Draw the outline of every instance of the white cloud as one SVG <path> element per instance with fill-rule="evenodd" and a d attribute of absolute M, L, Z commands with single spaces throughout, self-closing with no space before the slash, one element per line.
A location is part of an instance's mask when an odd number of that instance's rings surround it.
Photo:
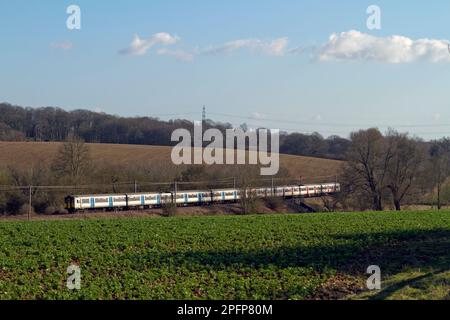
<path fill-rule="evenodd" d="M 394 64 L 401 63 L 408 63 L 418 61 L 425 61 L 434 63 L 441 62 L 450 62 L 450 55 L 447 41 L 443 40 L 429 39 L 421 39 L 415 40 L 402 36 L 395 35 L 387 37 L 378 37 L 357 31 L 352 30 L 350 31 L 331 35 L 328 42 L 322 46 L 317 54 L 317 58 L 321 61 L 352 60 L 369 61 L 375 61 Z"/>
<path fill-rule="evenodd" d="M 256 120 L 264 120 L 268 118 L 265 114 L 257 112 L 253 112 L 252 114 L 252 118 L 254 118 Z"/>
<path fill-rule="evenodd" d="M 255 53 L 273 56 L 283 56 L 287 52 L 288 38 L 284 37 L 268 41 L 263 41 L 259 39 L 240 39 L 228 42 L 221 45 L 211 46 L 204 48 L 199 48 L 189 51 L 174 49 L 161 48 L 156 51 L 158 55 L 174 57 L 179 60 L 191 62 L 197 55 L 214 55 L 231 53 L 241 49 L 248 49 Z M 167 46 L 176 44 L 180 39 L 179 37 L 163 32 L 152 35 L 149 39 L 142 39 L 136 34 L 129 46 L 119 51 L 120 54 L 138 56 L 144 55 L 153 47 L 157 45 L 162 45 Z"/>
<path fill-rule="evenodd" d="M 199 51 L 202 54 L 210 55 L 219 54 L 224 54 L 231 53 L 240 49 L 248 48 L 254 52 L 268 55 L 273 56 L 284 56 L 288 42 L 287 36 L 282 38 L 276 39 L 269 42 L 265 42 L 259 39 L 242 39 L 231 41 L 221 45 L 215 46 L 211 46 L 207 48 Z"/>
<path fill-rule="evenodd" d="M 171 50 L 164 48 L 162 48 L 157 51 L 158 56 L 159 55 L 161 55 L 173 57 L 179 60 L 189 62 L 193 60 L 194 59 L 194 55 L 191 53 L 181 50 Z"/>
<path fill-rule="evenodd" d="M 68 51 L 72 49 L 73 47 L 73 43 L 68 41 L 64 41 L 66 42 L 53 43 L 51 44 L 51 48 L 64 51 Z"/>
<path fill-rule="evenodd" d="M 120 54 L 127 55 L 133 55 L 137 56 L 144 55 L 148 52 L 148 50 L 154 46 L 159 44 L 164 45 L 172 45 L 176 43 L 180 40 L 177 36 L 174 36 L 168 33 L 162 32 L 161 33 L 157 33 L 153 35 L 148 39 L 142 39 L 137 35 L 135 35 L 133 40 L 130 45 L 126 48 L 119 51 Z"/>

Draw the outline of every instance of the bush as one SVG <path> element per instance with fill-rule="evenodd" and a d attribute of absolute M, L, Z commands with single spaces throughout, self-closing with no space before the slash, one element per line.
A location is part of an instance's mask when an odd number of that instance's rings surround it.
<path fill-rule="evenodd" d="M 16 213 L 16 214 L 23 215 L 28 215 L 26 214 L 30 213 L 30 208 L 29 204 L 23 204 Z M 33 207 L 31 207 L 31 214 L 34 214 L 35 212 Z"/>
<path fill-rule="evenodd" d="M 44 213 L 47 215 L 67 214 L 68 214 L 68 212 L 65 208 L 57 206 L 49 206 L 45 209 Z"/>
<path fill-rule="evenodd" d="M 44 213 L 44 214 L 49 215 L 57 214 L 58 212 L 58 208 L 57 208 L 53 206 L 49 206 L 45 208 Z"/>
<path fill-rule="evenodd" d="M 270 196 L 265 199 L 266 206 L 272 210 L 276 211 L 277 210 L 281 209 L 283 205 L 283 201 L 281 197 Z"/>
<path fill-rule="evenodd" d="M 25 214 L 29 212 L 26 209 L 24 213 L 24 206 L 26 205 L 28 209 L 28 206 L 27 201 L 23 195 L 16 193 L 14 193 L 10 195 L 11 196 L 7 199 L 6 206 L 6 213 L 9 214 L 15 215 L 16 214 Z"/>
<path fill-rule="evenodd" d="M 170 202 L 169 202 L 162 204 L 162 216 L 167 217 L 175 216 L 177 211 L 177 207 L 174 203 Z"/>

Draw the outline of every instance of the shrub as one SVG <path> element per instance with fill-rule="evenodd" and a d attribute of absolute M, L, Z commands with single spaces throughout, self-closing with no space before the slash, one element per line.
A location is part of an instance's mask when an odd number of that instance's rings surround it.
<path fill-rule="evenodd" d="M 31 211 L 30 212 L 30 208 L 29 204 L 23 204 L 16 213 L 17 214 L 21 215 L 25 215 L 29 213 L 34 214 L 35 212 L 33 207 L 31 207 Z"/>
<path fill-rule="evenodd" d="M 167 217 L 175 216 L 177 211 L 177 207 L 174 203 L 170 202 L 167 202 L 162 205 L 162 216 Z"/>
<path fill-rule="evenodd" d="M 265 199 L 266 206 L 272 210 L 276 211 L 277 210 L 281 209 L 283 205 L 283 201 L 281 197 L 270 196 Z"/>
<path fill-rule="evenodd" d="M 26 200 L 24 196 L 18 193 L 12 193 L 7 200 L 6 205 L 6 213 L 15 215 L 16 214 L 25 214 L 29 211 L 24 212 L 24 205 L 28 205 Z"/>

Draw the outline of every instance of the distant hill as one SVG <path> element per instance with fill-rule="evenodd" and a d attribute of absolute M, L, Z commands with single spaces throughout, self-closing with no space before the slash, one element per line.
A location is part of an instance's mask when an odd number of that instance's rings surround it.
<path fill-rule="evenodd" d="M 170 162 L 171 147 L 163 146 L 130 145 L 116 144 L 88 144 L 93 161 L 101 164 L 105 162 L 115 165 L 138 165 L 143 163 L 150 164 L 155 163 Z M 0 142 L 0 166 L 4 167 L 9 166 L 15 166 L 24 169 L 38 163 L 50 163 L 54 158 L 61 143 L 55 142 Z M 280 155 L 281 161 L 280 167 L 287 169 L 290 176 L 297 178 L 302 177 L 309 178 L 316 177 L 333 176 L 337 174 L 339 168 L 342 164 L 342 161 L 300 156 L 286 155 Z"/>

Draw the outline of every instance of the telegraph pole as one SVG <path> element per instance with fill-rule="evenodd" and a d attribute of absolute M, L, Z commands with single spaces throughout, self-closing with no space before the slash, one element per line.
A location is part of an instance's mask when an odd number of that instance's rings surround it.
<path fill-rule="evenodd" d="M 271 186 L 272 192 L 272 196 L 274 196 L 274 179 L 272 176 L 271 181 Z"/>
<path fill-rule="evenodd" d="M 28 220 L 29 222 L 31 217 L 32 201 L 32 186 L 29 186 L 29 203 L 28 216 Z"/>
<path fill-rule="evenodd" d="M 206 106 L 203 106 L 202 117 L 202 125 L 204 126 L 206 123 Z"/>
<path fill-rule="evenodd" d="M 206 127 L 206 107 L 204 104 L 202 111 L 202 134 L 205 131 Z M 202 141 L 202 148 L 205 148 L 206 146 L 206 142 L 203 141 L 203 138 Z"/>
<path fill-rule="evenodd" d="M 177 205 L 177 181 L 175 181 L 174 184 L 174 203 L 176 207 Z"/>

